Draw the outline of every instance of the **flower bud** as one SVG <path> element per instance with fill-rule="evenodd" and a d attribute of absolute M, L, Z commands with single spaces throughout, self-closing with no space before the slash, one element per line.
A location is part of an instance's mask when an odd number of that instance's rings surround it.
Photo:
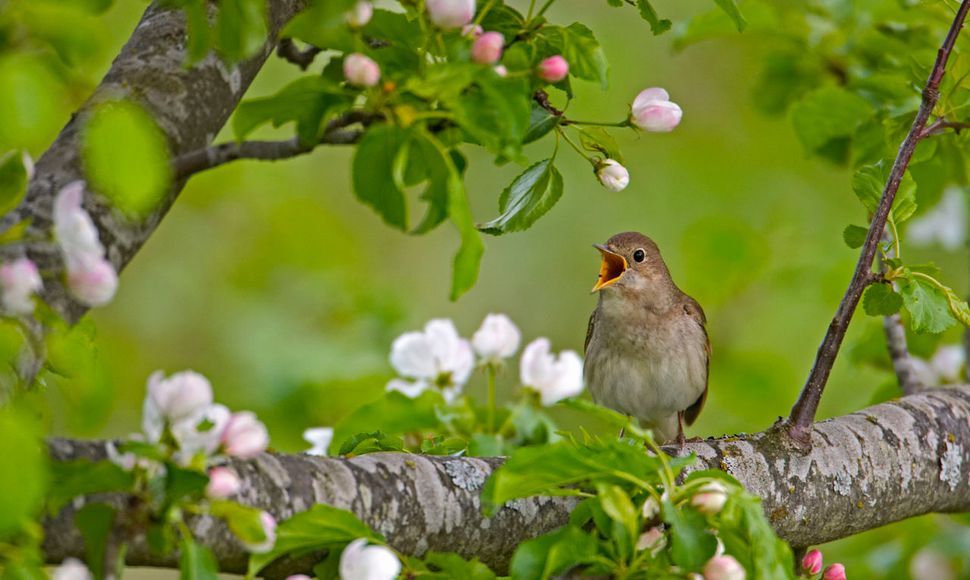
<path fill-rule="evenodd" d="M 52 580 L 90 580 L 93 576 L 83 562 L 74 558 L 66 558 L 53 572 L 51 576 Z"/>
<path fill-rule="evenodd" d="M 147 416 L 150 406 L 159 416 L 172 422 L 176 422 L 189 417 L 212 404 L 213 396 L 211 385 L 205 377 L 192 371 L 177 372 L 166 379 L 161 371 L 157 371 L 149 377 L 145 404 Z"/>
<path fill-rule="evenodd" d="M 446 30 L 460 28 L 470 23 L 475 15 L 476 5 L 475 0 L 427 0 L 426 5 L 430 20 L 437 26 Z"/>
<path fill-rule="evenodd" d="M 648 550 L 654 552 L 658 551 L 666 545 L 666 539 L 664 534 L 659 527 L 654 527 L 640 535 L 636 547 L 639 551 Z"/>
<path fill-rule="evenodd" d="M 358 538 L 347 545 L 342 552 L 339 565 L 339 575 L 342 580 L 393 580 L 399 576 L 401 569 L 401 563 L 395 554 L 385 546 L 377 545 L 368 545 L 366 539 Z"/>
<path fill-rule="evenodd" d="M 500 77 L 504 78 L 508 75 L 508 71 L 505 66 L 501 64 L 493 67 L 493 72 Z"/>
<path fill-rule="evenodd" d="M 485 318 L 481 326 L 472 337 L 472 345 L 479 356 L 489 362 L 498 362 L 502 359 L 512 356 L 518 349 L 521 338 L 520 331 L 510 319 L 505 314 L 489 314 Z"/>
<path fill-rule="evenodd" d="M 258 420 L 255 414 L 247 411 L 234 413 L 229 419 L 221 436 L 221 441 L 226 454 L 232 456 L 242 458 L 251 458 L 266 450 L 269 442 L 268 432 L 264 424 Z"/>
<path fill-rule="evenodd" d="M 568 74 L 569 68 L 568 62 L 560 55 L 556 55 L 547 58 L 540 62 L 537 71 L 539 78 L 551 83 L 557 83 L 565 79 Z"/>
<path fill-rule="evenodd" d="M 296 574 L 286 577 L 286 580 L 312 580 L 311 577 L 303 574 Z"/>
<path fill-rule="evenodd" d="M 703 570 L 703 575 L 706 580 L 744 580 L 746 576 L 745 570 L 736 559 L 728 555 L 722 555 L 714 557 L 708 561 Z"/>
<path fill-rule="evenodd" d="M 612 159 L 605 159 L 598 163 L 595 171 L 598 179 L 605 188 L 611 191 L 618 192 L 623 190 L 629 185 L 629 172 L 623 165 Z"/>
<path fill-rule="evenodd" d="M 98 231 L 87 212 L 82 207 L 84 181 L 74 181 L 60 189 L 55 199 L 53 209 L 54 234 L 67 262 L 82 261 L 86 258 L 103 256 L 104 249 L 99 240 Z"/>
<path fill-rule="evenodd" d="M 377 63 L 373 60 L 365 55 L 358 53 L 353 53 L 345 57 L 343 64 L 343 70 L 346 80 L 353 85 L 363 87 L 372 87 L 377 85 L 380 79 L 380 69 Z"/>
<path fill-rule="evenodd" d="M 474 61 L 480 64 L 492 64 L 498 61 L 502 55 L 505 40 L 503 35 L 498 32 L 491 31 L 481 34 L 475 41 L 471 49 L 471 56 Z"/>
<path fill-rule="evenodd" d="M 823 580 L 846 580 L 846 574 L 844 565 L 840 563 L 835 563 L 826 568 L 822 576 Z"/>
<path fill-rule="evenodd" d="M 727 499 L 727 488 L 718 481 L 713 481 L 702 486 L 694 495 L 691 500 L 691 504 L 695 506 L 700 512 L 707 514 L 716 514 L 722 509 Z"/>
<path fill-rule="evenodd" d="M 87 306 L 95 307 L 104 305 L 111 301 L 116 292 L 118 285 L 118 275 L 110 262 L 99 256 L 91 256 L 76 262 L 68 256 L 67 267 L 67 278 L 68 288 L 75 299 Z"/>
<path fill-rule="evenodd" d="M 803 558 L 801 564 L 802 571 L 810 575 L 818 574 L 822 570 L 823 562 L 822 554 L 818 549 L 813 549 L 806 554 Z"/>
<path fill-rule="evenodd" d="M 373 15 L 373 5 L 368 0 L 359 0 L 352 9 L 345 14 L 347 24 L 353 28 L 360 28 L 366 25 L 371 19 Z"/>
<path fill-rule="evenodd" d="M 642 508 L 642 514 L 645 520 L 649 521 L 656 517 L 660 512 L 660 507 L 657 501 L 653 497 L 649 497 L 645 502 Z"/>
<path fill-rule="evenodd" d="M 631 119 L 634 124 L 642 129 L 654 132 L 670 132 L 680 123 L 682 116 L 682 110 L 677 104 L 670 101 L 668 93 L 663 88 L 647 88 L 637 95 L 631 109 Z"/>
<path fill-rule="evenodd" d="M 274 547 L 276 539 L 276 532 L 277 522 L 271 515 L 264 511 L 259 514 L 261 528 L 265 537 L 264 541 L 257 544 L 249 544 L 244 542 L 243 545 L 249 552 L 259 554 L 269 552 Z"/>
<path fill-rule="evenodd" d="M 36 265 L 29 258 L 20 258 L 12 262 L 4 264 L 0 267 L 0 299 L 5 310 L 12 314 L 19 315 L 31 314 L 34 309 L 33 294 L 40 290 L 43 284 Z"/>
<path fill-rule="evenodd" d="M 475 24 L 468 24 L 462 27 L 461 34 L 462 36 L 469 37 L 475 39 L 482 35 L 484 31 L 481 25 Z"/>
<path fill-rule="evenodd" d="M 238 476 L 231 469 L 219 466 L 209 470 L 209 482 L 206 488 L 206 496 L 215 499 L 225 499 L 235 495 L 241 490 L 241 482 Z"/>

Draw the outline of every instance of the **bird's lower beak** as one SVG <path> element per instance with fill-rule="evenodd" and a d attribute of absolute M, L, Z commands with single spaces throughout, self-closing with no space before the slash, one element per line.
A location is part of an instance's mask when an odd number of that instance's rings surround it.
<path fill-rule="evenodd" d="M 604 245 L 597 244 L 593 246 L 602 254 L 602 261 L 598 280 L 591 292 L 595 292 L 616 282 L 628 268 L 628 263 L 624 257 L 611 251 L 608 247 Z"/>

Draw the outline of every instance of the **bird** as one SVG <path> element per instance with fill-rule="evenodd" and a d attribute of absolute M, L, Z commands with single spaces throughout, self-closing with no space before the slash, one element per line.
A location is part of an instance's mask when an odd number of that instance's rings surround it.
<path fill-rule="evenodd" d="M 595 402 L 639 420 L 642 426 L 651 429 L 658 444 L 669 444 L 676 441 L 682 449 L 685 444 L 684 423 L 691 425 L 698 417 L 706 401 L 711 350 L 705 314 L 699 303 L 685 293 L 675 284 L 655 242 L 641 233 L 625 232 L 613 236 L 604 244 L 594 244 L 602 259 L 598 280 L 592 291 L 598 293 L 597 305 L 589 320 L 585 345 L 584 378 Z"/>

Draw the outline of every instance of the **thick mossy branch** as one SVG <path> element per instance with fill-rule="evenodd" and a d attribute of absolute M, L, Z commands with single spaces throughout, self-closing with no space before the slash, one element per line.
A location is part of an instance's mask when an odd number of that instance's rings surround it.
<path fill-rule="evenodd" d="M 814 425 L 814 449 L 806 456 L 792 449 L 788 438 L 782 430 L 689 443 L 686 450 L 699 456 L 691 470 L 714 468 L 729 472 L 763 500 L 765 511 L 779 535 L 797 548 L 823 543 L 921 514 L 970 510 L 970 385 L 957 388 L 935 389 Z M 518 543 L 565 524 L 576 498 L 535 498 L 513 501 L 489 519 L 481 514 L 479 495 L 486 478 L 501 464 L 502 458 L 462 458 L 380 453 L 345 459 L 267 453 L 249 461 L 234 461 L 232 466 L 245 481 L 239 501 L 268 510 L 281 520 L 320 502 L 352 510 L 402 552 L 419 555 L 431 550 L 457 552 L 467 557 L 476 556 L 498 571 L 504 571 Z M 108 501 L 124 510 L 124 496 L 114 495 L 79 501 L 45 524 L 45 553 L 49 563 L 83 555 L 82 539 L 72 523 L 73 513 L 87 501 Z M 199 517 L 191 525 L 198 539 L 212 549 L 223 572 L 244 572 L 247 554 L 219 520 Z M 51 454 L 56 461 L 105 457 L 105 441 L 51 440 Z M 134 535 L 126 558 L 131 565 L 176 567 L 177 558 L 154 555 L 148 549 L 143 536 Z M 265 572 L 274 578 L 311 570 L 313 557 L 275 563 Z"/>

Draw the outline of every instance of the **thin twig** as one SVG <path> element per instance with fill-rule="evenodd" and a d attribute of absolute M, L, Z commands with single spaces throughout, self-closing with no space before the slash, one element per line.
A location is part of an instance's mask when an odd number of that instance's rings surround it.
<path fill-rule="evenodd" d="M 970 8 L 970 0 L 963 0 L 938 54 L 922 95 L 922 102 L 908 134 L 900 147 L 877 208 L 873 216 L 862 251 L 850 283 L 820 346 L 811 372 L 785 424 L 787 430 L 793 442 L 804 450 L 810 448 L 813 423 L 820 400 L 849 323 L 865 288 L 874 278 L 872 267 L 878 243 L 884 229 L 899 186 L 918 143 L 924 136 L 924 128 L 939 97 L 939 86 L 944 74 L 947 61 Z"/>
<path fill-rule="evenodd" d="M 924 128 L 921 134 L 921 138 L 942 134 L 949 129 L 951 129 L 958 134 L 964 129 L 970 128 L 970 123 L 966 122 L 948 121 L 941 117 Z"/>
<path fill-rule="evenodd" d="M 916 394 L 927 388 L 920 377 L 915 364 L 915 360 L 909 352 L 907 344 L 906 333 L 899 314 L 897 313 L 883 318 L 883 325 L 888 349 L 892 362 L 893 368 L 904 395 Z"/>
<path fill-rule="evenodd" d="M 550 102 L 548 93 L 544 90 L 540 89 L 533 94 L 533 100 L 541 107 L 550 113 L 552 116 L 563 117 L 564 113 L 563 111 L 557 108 Z"/>
<path fill-rule="evenodd" d="M 362 111 L 351 111 L 336 118 L 329 123 L 322 137 L 315 143 L 301 143 L 297 137 L 279 141 L 248 141 L 223 143 L 189 152 L 178 157 L 172 161 L 172 170 L 177 180 L 185 179 L 196 173 L 214 168 L 239 159 L 276 160 L 286 159 L 306 154 L 320 145 L 345 145 L 357 143 L 367 126 L 376 120 L 382 118 L 379 114 Z M 364 128 L 347 128 L 359 124 Z"/>
<path fill-rule="evenodd" d="M 284 38 L 279 41 L 276 52 L 279 57 L 300 67 L 300 69 L 305 71 L 313 62 L 315 58 L 323 49 L 311 45 L 306 48 L 301 50 L 292 39 Z"/>

